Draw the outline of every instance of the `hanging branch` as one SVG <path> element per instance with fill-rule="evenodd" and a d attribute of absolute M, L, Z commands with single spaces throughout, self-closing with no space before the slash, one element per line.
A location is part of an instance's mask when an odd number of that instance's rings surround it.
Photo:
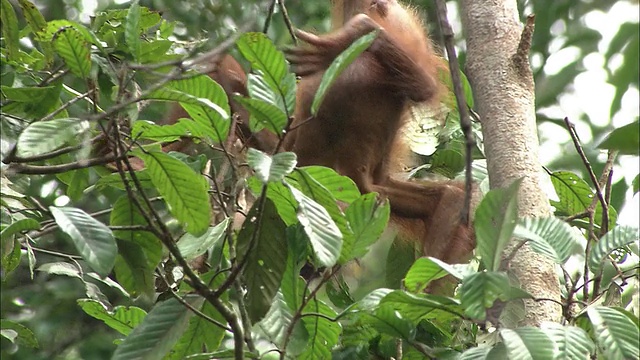
<path fill-rule="evenodd" d="M 464 92 L 460 75 L 460 69 L 454 44 L 454 34 L 451 26 L 448 20 L 447 13 L 446 4 L 444 0 L 435 0 L 439 23 L 448 57 L 452 83 L 458 109 L 460 116 L 460 125 L 464 135 L 466 143 L 465 162 L 465 199 L 462 214 L 463 221 L 469 223 L 470 221 L 470 208 L 472 189 L 472 174 L 471 170 L 472 158 L 472 152 L 476 145 L 476 141 L 473 137 L 470 115 Z"/>
<path fill-rule="evenodd" d="M 272 0 L 272 2 L 270 3 L 265 22 L 262 32 L 266 34 L 270 26 L 271 21 L 275 11 L 275 6 L 277 2 L 278 7 L 284 18 L 285 24 L 292 39 L 294 44 L 297 44 L 297 39 L 292 22 L 288 14 L 288 12 L 284 4 L 284 0 Z"/>

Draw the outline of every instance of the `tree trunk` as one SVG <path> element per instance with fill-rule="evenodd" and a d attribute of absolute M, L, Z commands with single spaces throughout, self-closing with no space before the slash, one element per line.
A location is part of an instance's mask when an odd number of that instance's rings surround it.
<path fill-rule="evenodd" d="M 542 168 L 538 158 L 539 149 L 534 102 L 534 82 L 528 59 L 533 22 L 526 27 L 521 40 L 522 29 L 515 0 L 496 0 L 484 1 L 462 0 L 462 21 L 466 34 L 467 54 L 466 73 L 472 86 L 478 112 L 481 117 L 490 183 L 492 188 L 506 188 L 516 179 L 523 178 L 519 193 L 518 206 L 520 216 L 550 216 L 549 202 L 541 187 Z M 524 246 L 511 262 L 511 268 L 519 279 L 524 289 L 537 298 L 560 300 L 560 288 L 554 264 Z M 543 321 L 558 321 L 561 316 L 561 306 L 549 301 L 527 301 L 525 325 L 537 326 Z"/>

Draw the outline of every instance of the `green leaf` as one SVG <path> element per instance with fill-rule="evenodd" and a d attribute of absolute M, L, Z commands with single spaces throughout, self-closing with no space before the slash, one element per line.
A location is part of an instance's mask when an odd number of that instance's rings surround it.
<path fill-rule="evenodd" d="M 162 359 L 169 351 L 187 328 L 189 321 L 193 313 L 176 299 L 172 298 L 157 305 L 149 312 L 140 325 L 133 330 L 117 348 L 112 358 L 114 360 L 141 360 Z M 199 307 L 203 304 L 204 299 L 198 296 L 191 295 L 186 297 L 186 301 L 195 307 Z"/>
<path fill-rule="evenodd" d="M 379 305 L 382 299 L 386 296 L 394 291 L 394 290 L 386 288 L 379 288 L 372 291 L 366 295 L 349 308 L 344 311 L 344 313 L 350 312 L 365 311 L 374 311 Z"/>
<path fill-rule="evenodd" d="M 89 123 L 80 119 L 70 118 L 64 118 L 41 122 L 35 122 L 31 124 L 18 136 L 16 155 L 23 157 L 35 156 L 48 153 L 59 148 L 75 139 L 85 132 L 89 129 Z"/>
<path fill-rule="evenodd" d="M 103 322 L 111 328 L 126 336 L 136 327 L 141 323 L 147 314 L 143 309 L 133 306 L 117 306 L 111 311 L 107 310 L 101 302 L 95 300 L 85 299 L 79 299 L 78 304 L 85 313 Z"/>
<path fill-rule="evenodd" d="M 149 265 L 152 269 L 156 267 L 162 255 L 162 246 L 159 239 L 154 235 L 147 231 L 131 230 L 116 230 L 112 233 L 119 239 L 135 243 L 143 247 L 148 257 Z M 131 200 L 128 195 L 123 195 L 114 202 L 109 222 L 112 226 L 148 225 L 147 221 Z"/>
<path fill-rule="evenodd" d="M 36 35 L 36 40 L 41 40 L 41 35 L 47 30 L 47 23 L 43 16 L 35 5 L 31 1 L 25 0 L 19 0 L 19 3 L 23 11 L 23 15 L 28 25 Z M 53 50 L 50 42 L 46 41 L 38 41 L 45 55 L 48 64 L 53 63 Z"/>
<path fill-rule="evenodd" d="M 589 255 L 589 268 L 595 273 L 599 272 L 606 258 L 613 250 L 618 249 L 635 242 L 639 241 L 638 229 L 624 226 L 617 226 L 610 231 L 595 244 Z"/>
<path fill-rule="evenodd" d="M 339 336 L 341 332 L 342 328 L 339 322 L 328 320 L 336 318 L 336 313 L 328 305 L 321 301 L 313 298 L 304 309 L 304 313 L 308 315 L 302 317 L 302 321 L 306 330 L 309 335 L 308 343 L 304 352 L 300 354 L 297 358 L 302 360 L 309 359 L 331 359 L 331 351 L 338 342 Z M 322 317 L 314 314 L 324 315 Z"/>
<path fill-rule="evenodd" d="M 403 284 L 403 280 L 412 265 L 421 254 L 421 250 L 418 252 L 414 243 L 410 241 L 403 241 L 402 239 L 396 238 L 391 245 L 386 260 L 385 285 L 388 287 L 395 289 L 399 289 Z"/>
<path fill-rule="evenodd" d="M 595 351 L 595 345 L 587 333 L 581 328 L 574 326 L 564 326 L 557 323 L 549 322 L 542 323 L 542 328 L 555 344 L 558 350 L 554 359 L 587 359 Z"/>
<path fill-rule="evenodd" d="M 170 142 L 178 140 L 184 136 L 189 136 L 201 137 L 205 135 L 199 128 L 199 124 L 190 119 L 183 119 L 178 120 L 176 123 L 169 125 L 159 125 L 149 121 L 141 120 L 137 120 L 133 125 L 131 129 L 131 135 L 137 139 L 147 139 L 162 142 Z"/>
<path fill-rule="evenodd" d="M 352 230 L 349 225 L 345 216 L 340 209 L 335 198 L 331 194 L 330 192 L 314 179 L 303 169 L 298 169 L 287 179 L 287 183 L 294 186 L 319 205 L 324 209 L 333 221 L 340 231 L 342 235 L 342 248 L 340 254 L 339 263 L 343 264 L 349 261 L 354 239 L 354 235 Z"/>
<path fill-rule="evenodd" d="M 238 254 L 240 263 L 246 264 L 243 270 L 247 291 L 245 303 L 251 320 L 255 323 L 264 317 L 268 311 L 280 286 L 287 262 L 287 242 L 285 233 L 286 227 L 277 214 L 275 206 L 269 199 L 265 199 L 263 208 L 260 207 L 260 200 L 254 204 L 248 215 L 238 236 Z"/>
<path fill-rule="evenodd" d="M 82 275 L 78 267 L 69 263 L 59 262 L 55 262 L 53 263 L 47 263 L 40 266 L 37 270 L 50 274 L 60 275 L 82 279 Z"/>
<path fill-rule="evenodd" d="M 305 173 L 312 178 L 323 187 L 329 191 L 336 200 L 349 204 L 358 199 L 361 195 L 354 181 L 350 178 L 339 174 L 334 170 L 330 168 L 322 166 L 305 166 L 298 170 Z"/>
<path fill-rule="evenodd" d="M 640 335 L 637 322 L 635 323 L 622 311 L 615 308 L 600 306 L 594 306 L 587 309 L 588 316 L 593 326 L 595 338 L 600 350 L 607 359 L 636 359 L 640 357 Z"/>
<path fill-rule="evenodd" d="M 85 190 L 89 187 L 89 178 L 90 174 L 87 168 L 75 170 L 66 173 L 71 175 L 71 180 L 68 185 L 67 190 L 67 195 L 71 200 L 76 201 L 80 201 L 85 194 Z"/>
<path fill-rule="evenodd" d="M 140 45 L 141 46 L 139 58 L 138 57 L 139 62 L 144 64 L 149 63 L 158 63 L 164 61 L 170 60 L 182 55 L 171 54 L 170 50 L 174 43 L 173 41 L 169 40 L 155 40 L 152 42 L 141 42 Z"/>
<path fill-rule="evenodd" d="M 464 154 L 456 149 L 438 149 L 433 155 L 430 170 L 432 172 L 440 174 L 448 178 L 453 178 L 464 169 L 465 165 Z"/>
<path fill-rule="evenodd" d="M 278 292 L 274 298 L 272 305 L 265 317 L 257 325 L 267 336 L 269 340 L 280 347 L 284 344 L 285 339 L 287 335 L 287 331 L 292 322 L 293 314 L 284 300 L 282 293 Z M 291 346 L 287 346 L 288 353 L 292 352 L 292 348 L 300 348 L 306 345 L 308 334 L 301 322 L 297 322 L 294 326 L 291 338 Z"/>
<path fill-rule="evenodd" d="M 342 72 L 346 68 L 363 52 L 374 42 L 378 34 L 378 30 L 375 30 L 361 37 L 355 41 L 335 59 L 323 75 L 322 80 L 315 95 L 311 108 L 312 115 L 316 115 L 319 108 L 330 87 Z"/>
<path fill-rule="evenodd" d="M 187 358 L 191 359 L 191 354 L 201 353 L 205 348 L 210 351 L 218 349 L 225 335 L 226 330 L 219 325 L 228 325 L 223 316 L 217 311 L 211 303 L 206 302 L 198 309 L 204 314 L 217 321 L 217 325 L 204 318 L 199 316 L 193 316 L 189 321 L 189 326 L 165 359 L 166 360 L 181 360 Z M 218 288 L 227 278 L 218 275 L 217 271 L 210 271 L 202 276 L 202 280 L 212 288 Z M 228 302 L 228 294 L 226 293 L 221 295 L 221 299 L 229 306 Z"/>
<path fill-rule="evenodd" d="M 443 322 L 451 321 L 455 318 L 464 315 L 459 301 L 451 298 L 427 294 L 411 294 L 400 290 L 396 290 L 386 295 L 380 302 L 381 305 L 389 305 L 394 309 L 401 313 L 402 317 L 411 321 L 412 323 L 417 324 L 422 320 L 436 319 Z"/>
<path fill-rule="evenodd" d="M 194 355 L 202 352 L 202 349 L 206 346 L 207 349 L 212 350 L 218 349 L 225 335 L 225 330 L 217 325 L 210 322 L 210 321 L 199 316 L 195 316 L 190 319 L 188 328 L 165 359 L 168 360 L 174 360 L 193 359 Z M 216 320 L 221 324 L 226 324 L 224 317 L 208 302 L 201 307 L 200 311 L 211 318 Z M 230 360 L 234 357 L 233 351 L 231 353 Z M 203 359 L 210 359 L 209 356 Z M 212 358 L 218 358 L 217 356 Z"/>
<path fill-rule="evenodd" d="M 15 103 L 9 103 L 2 109 L 8 113 L 16 114 L 31 119 L 39 119 L 57 109 L 61 106 L 60 96 L 62 89 L 62 80 L 55 80 L 50 86 L 38 87 L 27 87 L 13 88 L 6 86 L 1 87 L 3 94 L 15 101 Z M 56 114 L 56 119 L 68 117 L 66 110 Z"/>
<path fill-rule="evenodd" d="M 203 254 L 218 242 L 223 240 L 226 235 L 227 228 L 231 218 L 226 218 L 218 224 L 210 228 L 201 236 L 197 237 L 187 233 L 180 238 L 177 243 L 177 246 L 182 256 L 187 260 L 194 259 Z"/>
<path fill-rule="evenodd" d="M 247 87 L 250 98 L 259 100 L 273 105 L 278 108 L 281 112 L 289 116 L 294 113 L 296 97 L 296 76 L 292 73 L 287 73 L 277 88 L 273 88 L 261 71 L 256 74 L 252 73 L 248 73 Z M 261 129 L 260 124 L 250 121 L 251 128 L 254 132 Z M 282 129 L 276 133 L 280 134 Z"/>
<path fill-rule="evenodd" d="M 475 107 L 474 106 L 474 99 L 471 85 L 466 75 L 461 71 L 460 70 L 460 75 L 463 87 L 464 97 L 465 95 L 466 104 L 471 108 Z"/>
<path fill-rule="evenodd" d="M 118 282 L 125 292 L 134 297 L 142 295 L 153 296 L 155 288 L 154 268 L 150 267 L 145 250 L 142 246 L 136 243 L 116 239 L 119 253 L 114 264 L 114 272 Z"/>
<path fill-rule="evenodd" d="M 354 238 L 351 252 L 348 258 L 352 259 L 362 257 L 368 252 L 369 246 L 376 242 L 380 237 L 386 228 L 390 215 L 390 209 L 389 202 L 385 200 L 383 201 L 378 200 L 376 192 L 363 195 L 360 199 L 355 201 L 346 209 L 345 213 L 350 227 L 354 234 Z"/>
<path fill-rule="evenodd" d="M 499 269 L 501 260 L 502 253 L 512 236 L 517 220 L 517 193 L 521 180 L 516 181 L 506 189 L 495 189 L 486 194 L 476 211 L 476 217 L 474 221 L 474 225 L 477 239 L 477 246 L 476 251 L 487 270 L 494 271 Z"/>
<path fill-rule="evenodd" d="M 452 80 L 451 73 L 448 67 L 444 69 L 438 69 L 438 74 L 441 81 L 446 85 L 449 92 L 449 97 L 446 102 L 448 107 L 457 112 L 459 111 L 455 97 Z M 465 74 L 460 70 L 459 74 L 462 85 L 463 95 L 465 99 L 465 103 L 471 108 L 474 108 L 474 103 L 473 94 L 471 86 Z"/>
<path fill-rule="evenodd" d="M 278 135 L 282 134 L 282 131 L 286 126 L 288 122 L 288 116 L 280 109 L 272 104 L 259 99 L 247 98 L 238 95 L 233 98 L 246 109 L 250 114 L 252 118 L 251 123 L 258 122 L 261 126 L 261 128 L 265 128 Z"/>
<path fill-rule="evenodd" d="M 31 1 L 25 0 L 18 0 L 19 3 L 23 11 L 23 14 L 27 23 L 33 32 L 36 33 L 45 31 L 47 25 L 46 21 L 43 16 L 37 8 Z"/>
<path fill-rule="evenodd" d="M 291 192 L 283 183 L 269 183 L 267 186 L 267 197 L 274 202 L 280 216 L 287 226 L 290 226 L 298 223 L 297 214 L 297 209 L 298 205 Z M 260 194 L 262 186 L 262 182 L 260 181 L 254 176 L 248 181 L 252 190 L 256 194 Z"/>
<path fill-rule="evenodd" d="M 285 94 L 281 86 L 287 74 L 287 65 L 283 53 L 278 50 L 270 39 L 263 33 L 250 32 L 242 35 L 236 42 L 236 46 L 241 53 L 251 64 L 252 69 L 261 73 L 265 80 L 275 92 L 281 95 Z"/>
<path fill-rule="evenodd" d="M 144 99 L 170 101 L 178 101 L 191 118 L 200 125 L 197 129 L 208 136 L 215 143 L 221 143 L 227 138 L 230 126 L 230 110 L 227 96 L 223 88 L 208 76 L 200 74 L 187 73 L 187 78 L 172 81 L 149 95 Z"/>
<path fill-rule="evenodd" d="M 576 175 L 567 171 L 559 171 L 551 174 L 550 179 L 559 198 L 559 201 L 552 201 L 551 203 L 556 209 L 556 215 L 565 216 L 569 216 L 581 213 L 587 210 L 593 200 L 595 193 L 587 183 Z M 609 206 L 609 230 L 615 226 L 617 218 L 617 213 L 613 207 Z M 598 225 L 602 225 L 603 208 L 599 202 L 596 207 L 595 220 Z"/>
<path fill-rule="evenodd" d="M 5 280 L 9 274 L 19 266 L 21 259 L 21 245 L 19 239 L 10 239 L 5 243 L 3 240 L 2 245 L 2 256 L 0 268 L 2 269 L 2 279 Z M 7 244 L 11 241 L 11 245 Z"/>
<path fill-rule="evenodd" d="M 134 60 L 138 61 L 141 55 L 140 24 L 141 10 L 138 1 L 133 1 L 129 8 L 126 19 L 124 35 L 125 35 L 125 41 L 128 48 L 132 55 Z"/>
<path fill-rule="evenodd" d="M 632 39 L 637 35 L 637 23 L 625 22 L 618 29 L 618 30 L 609 43 L 609 47 L 604 55 L 608 62 L 611 58 L 611 57 L 617 53 L 622 52 L 625 46 L 627 46 Z"/>
<path fill-rule="evenodd" d="M 493 348 L 485 345 L 480 345 L 477 347 L 468 349 L 460 356 L 459 360 L 491 360 L 490 353 Z"/>
<path fill-rule="evenodd" d="M 299 309 L 304 299 L 300 291 L 304 292 L 305 286 L 305 282 L 300 273 L 301 269 L 306 264 L 309 255 L 308 240 L 301 225 L 298 223 L 294 226 L 287 227 L 286 233 L 288 248 L 287 262 L 281 285 L 280 291 L 286 303 L 292 311 Z"/>
<path fill-rule="evenodd" d="M 108 277 L 102 279 L 97 273 L 93 272 L 89 272 L 85 275 L 90 278 L 100 282 L 115 290 L 119 291 L 123 295 L 130 298 L 130 294 L 117 282 Z M 90 289 L 95 287 L 96 291 L 100 291 L 96 284 L 90 283 L 86 283 L 87 294 L 91 293 L 89 292 L 94 290 Z"/>
<path fill-rule="evenodd" d="M 369 314 L 368 320 L 378 332 L 405 340 L 412 340 L 415 336 L 415 325 L 407 319 L 403 317 L 401 313 L 395 310 L 391 304 L 387 304 L 381 303 L 379 307 Z"/>
<path fill-rule="evenodd" d="M 7 60 L 19 62 L 19 51 L 20 47 L 19 42 L 20 38 L 19 34 L 18 23 L 15 11 L 9 0 L 2 0 L 0 4 L 1 4 L 0 18 L 2 26 L 3 45 L 7 50 Z"/>
<path fill-rule="evenodd" d="M 38 221 L 34 219 L 30 218 L 25 218 L 16 221 L 11 224 L 3 229 L 0 233 L 0 241 L 2 244 L 12 236 L 15 234 L 25 231 L 35 230 L 40 229 L 40 225 Z"/>
<path fill-rule="evenodd" d="M 508 294 L 510 287 L 508 278 L 505 273 L 491 272 L 480 272 L 464 278 L 461 286 L 459 290 L 461 301 L 467 315 L 475 319 L 484 320 L 486 316 L 486 309 L 491 307 L 497 299 L 507 300 Z"/>
<path fill-rule="evenodd" d="M 160 24 L 159 30 L 160 36 L 165 39 L 172 35 L 173 35 L 176 24 L 176 22 L 170 22 L 166 20 L 162 19 L 161 26 Z"/>
<path fill-rule="evenodd" d="M 430 282 L 442 278 L 448 274 L 444 270 L 430 258 L 418 258 L 413 264 L 407 273 L 404 282 L 404 284 L 407 290 L 414 293 L 421 293 L 426 289 Z"/>
<path fill-rule="evenodd" d="M 53 20 L 48 22 L 46 29 L 44 33 L 39 34 L 40 41 L 44 42 L 53 40 L 59 30 L 63 28 L 72 28 L 79 32 L 82 36 L 84 40 L 92 45 L 97 47 L 101 52 L 105 53 L 103 48 L 102 43 L 93 32 L 83 25 L 77 22 L 69 20 L 63 19 Z"/>
<path fill-rule="evenodd" d="M 76 248 L 90 267 L 103 277 L 106 277 L 111 271 L 114 265 L 117 252 L 117 246 L 113 234 L 109 228 L 89 215 L 81 209 L 69 207 L 48 207 L 60 229 L 68 235 L 72 240 Z"/>
<path fill-rule="evenodd" d="M 62 58 L 73 74 L 83 79 L 87 79 L 90 75 L 91 67 L 90 48 L 89 44 L 85 39 L 83 35 L 73 27 L 64 27 L 57 31 L 52 40 L 54 48 L 56 51 Z"/>
<path fill-rule="evenodd" d="M 18 102 L 27 102 L 25 103 L 39 102 L 43 101 L 46 96 L 50 95 L 50 91 L 55 88 L 54 86 L 32 87 L 12 87 L 2 85 L 4 86 L 0 86 L 2 93 L 7 99 Z"/>
<path fill-rule="evenodd" d="M 350 292 L 349 286 L 346 282 L 342 274 L 339 273 L 334 276 L 334 280 L 326 283 L 326 292 L 327 296 L 332 303 L 339 308 L 345 308 L 353 304 L 355 301 L 353 297 Z"/>
<path fill-rule="evenodd" d="M 598 146 L 598 148 L 603 149 L 615 150 L 620 152 L 620 154 L 640 156 L 640 123 L 636 118 L 636 121 L 616 129 L 607 136 Z"/>
<path fill-rule="evenodd" d="M 311 243 L 316 259 L 321 266 L 330 267 L 336 264 L 340 255 L 343 241 L 342 233 L 327 211 L 327 210 L 295 188 L 289 185 L 289 188 L 294 198 L 298 203 L 298 210 L 297 217 L 304 229 Z"/>
<path fill-rule="evenodd" d="M 95 185 L 97 190 L 102 190 L 109 186 L 122 190 L 125 189 L 122 178 L 119 173 L 113 173 L 108 175 L 101 178 Z M 135 171 L 138 180 L 145 189 L 154 187 L 146 170 Z M 125 173 L 125 177 L 130 184 L 132 180 L 133 181 L 129 173 Z"/>
<path fill-rule="evenodd" d="M 544 218 L 525 218 L 520 220 L 513 233 L 515 237 L 532 240 L 529 243 L 533 250 L 548 257 L 557 263 L 564 263 L 572 254 L 572 249 L 582 241 L 582 236 L 571 228 L 568 224 L 555 217 L 548 217 Z"/>
<path fill-rule="evenodd" d="M 257 178 L 261 180 L 265 184 L 272 182 L 279 182 L 283 180 L 285 176 L 291 173 L 295 167 L 297 160 L 295 153 L 289 152 L 280 153 L 270 156 L 258 150 L 251 148 L 249 148 L 247 152 L 247 162 L 254 171 Z"/>
<path fill-rule="evenodd" d="M 634 195 L 640 191 L 640 174 L 638 174 L 632 181 L 632 187 Z"/>
<path fill-rule="evenodd" d="M 264 331 L 268 339 L 280 348 L 282 347 L 286 338 L 288 329 L 292 324 L 293 313 L 285 302 L 280 292 L 278 292 L 275 298 L 272 306 L 263 320 L 257 324 L 262 331 Z M 309 335 L 302 321 L 297 321 L 293 326 L 289 343 L 287 347 L 287 354 L 294 356 L 298 355 L 307 348 L 307 343 Z"/>
<path fill-rule="evenodd" d="M 0 335 L 1 335 L 11 341 L 11 342 L 21 346 L 25 346 L 33 348 L 37 348 L 39 347 L 37 339 L 33 332 L 28 328 L 21 324 L 13 321 L 4 319 L 0 319 Z M 12 333 L 12 335 L 8 336 L 9 333 Z"/>
<path fill-rule="evenodd" d="M 500 329 L 500 335 L 506 347 L 509 359 L 514 359 L 551 360 L 556 358 L 555 355 L 557 348 L 555 344 L 541 329 L 532 327 L 521 327 L 514 330 L 508 329 Z"/>
<path fill-rule="evenodd" d="M 203 235 L 208 228 L 211 216 L 208 192 L 208 183 L 204 177 L 196 173 L 184 163 L 162 152 L 136 152 L 136 155 L 144 161 L 151 180 L 154 185 L 167 202 L 170 211 L 189 233 L 196 236 Z"/>

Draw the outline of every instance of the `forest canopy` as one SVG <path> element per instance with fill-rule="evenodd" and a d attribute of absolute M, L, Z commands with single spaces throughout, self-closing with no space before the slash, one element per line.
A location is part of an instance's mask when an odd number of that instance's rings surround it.
<path fill-rule="evenodd" d="M 396 166 L 399 178 L 464 186 L 466 167 L 471 171 L 477 199 L 472 214 L 476 246 L 470 263 L 448 264 L 406 241 L 394 241 L 398 227 L 393 198 L 362 190 L 362 184 L 333 167 L 299 166 L 296 151 L 281 151 L 292 125 L 300 81 L 290 63 L 296 28 L 323 35 L 332 29 L 330 1 L 129 1 L 1 0 L 0 79 L 1 166 L 0 231 L 0 356 L 19 359 L 121 359 L 300 358 L 304 359 L 433 358 L 579 358 L 636 359 L 639 355 L 638 304 L 639 79 L 638 64 L 640 38 L 637 1 L 517 1 L 521 23 L 536 14 L 529 55 L 535 90 L 535 118 L 540 140 L 540 172 L 551 216 L 525 217 L 518 212 L 518 180 L 501 190 L 490 186 L 482 124 L 473 95 L 481 88 L 466 76 L 467 46 L 459 2 L 446 1 L 461 78 L 451 77 L 446 64 L 438 74 L 446 93 L 438 107 L 413 106 L 402 136 L 411 154 Z M 561 297 L 547 300 L 525 291 L 510 269 L 512 256 L 524 245 L 555 264 Z M 336 79 L 381 36 L 379 29 L 356 39 L 326 67 L 322 83 L 310 99 L 314 117 Z M 446 35 L 440 26 L 434 1 L 411 1 L 445 64 Z M 561 307 L 562 319 L 522 327 L 530 301 Z M 233 58 L 232 79 L 215 77 L 219 61 L 225 53 Z M 249 132 L 277 140 L 273 150 L 257 149 L 262 137 L 243 137 Z M 472 114 L 468 129 L 460 125 L 459 103 Z M 247 79 L 243 87 L 234 88 L 236 78 Z"/>

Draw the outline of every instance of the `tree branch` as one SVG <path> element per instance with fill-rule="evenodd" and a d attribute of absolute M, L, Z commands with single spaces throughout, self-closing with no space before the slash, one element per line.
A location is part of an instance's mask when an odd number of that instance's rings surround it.
<path fill-rule="evenodd" d="M 470 214 L 471 208 L 472 182 L 472 171 L 471 167 L 472 161 L 472 153 L 476 145 L 472 132 L 472 128 L 468 105 L 465 96 L 460 75 L 460 69 L 454 44 L 454 34 L 451 26 L 448 20 L 447 13 L 446 4 L 444 0 L 435 0 L 440 28 L 442 32 L 449 61 L 449 66 L 453 88 L 460 117 L 460 126 L 464 134 L 466 143 L 465 162 L 465 195 L 464 206 L 462 212 L 462 222 L 469 224 L 471 218 Z"/>

